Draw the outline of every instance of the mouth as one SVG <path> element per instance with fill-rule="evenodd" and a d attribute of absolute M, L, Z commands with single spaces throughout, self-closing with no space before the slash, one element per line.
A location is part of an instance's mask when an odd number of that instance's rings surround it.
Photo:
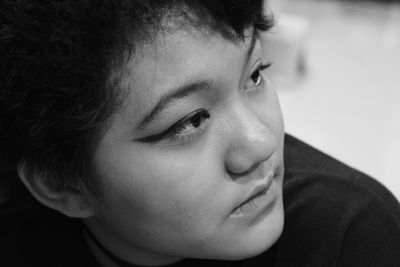
<path fill-rule="evenodd" d="M 232 210 L 231 215 L 234 216 L 238 216 L 251 213 L 262 208 L 264 206 L 270 202 L 268 199 L 271 198 L 272 191 L 271 188 L 274 182 L 275 174 L 270 174 L 267 178 L 263 183 L 255 187 L 251 194 L 248 197 Z"/>

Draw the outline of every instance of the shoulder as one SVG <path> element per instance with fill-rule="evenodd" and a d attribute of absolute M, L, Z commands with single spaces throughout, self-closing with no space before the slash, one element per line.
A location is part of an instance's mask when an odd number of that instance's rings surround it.
<path fill-rule="evenodd" d="M 19 180 L 14 170 L 13 172 L 0 167 L 0 266 L 10 266 L 14 267 L 33 266 L 95 266 L 86 264 L 91 259 L 81 232 L 81 225 L 80 221 L 69 218 L 59 213 L 49 209 L 38 203 L 27 190 Z"/>
<path fill-rule="evenodd" d="M 0 266 L 11 266 L 15 267 L 36 266 L 93 266 L 91 257 L 81 233 L 80 222 L 60 214 L 35 203 L 1 203 L 0 208 Z"/>
<path fill-rule="evenodd" d="M 297 252 L 285 256 L 294 260 L 305 261 L 314 266 L 400 266 L 400 257 L 398 252 L 400 248 L 400 206 L 395 197 L 383 186 L 377 181 L 358 171 L 353 169 L 323 153 L 290 136 L 286 136 L 285 161 L 284 199 L 285 209 L 285 228 L 279 243 L 280 249 Z"/>
<path fill-rule="evenodd" d="M 360 208 L 372 205 L 382 206 L 382 210 L 386 210 L 392 215 L 395 220 L 400 220 L 400 206 L 398 201 L 384 186 L 374 179 L 365 174 L 346 165 L 291 136 L 287 135 L 285 145 L 285 168 L 284 195 L 287 200 L 287 209 L 294 205 L 300 205 L 302 199 L 309 201 L 315 201 L 316 206 L 328 207 L 333 204 L 332 210 L 336 210 L 339 208 Z"/>

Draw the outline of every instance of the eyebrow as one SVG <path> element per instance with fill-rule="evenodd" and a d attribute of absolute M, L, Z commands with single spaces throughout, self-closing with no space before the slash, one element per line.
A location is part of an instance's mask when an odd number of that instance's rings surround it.
<path fill-rule="evenodd" d="M 170 103 L 175 100 L 180 99 L 207 89 L 211 88 L 213 82 L 206 80 L 202 81 L 196 82 L 181 86 L 169 93 L 163 95 L 156 105 L 150 110 L 152 111 L 147 112 L 143 119 L 142 119 L 138 125 L 138 128 L 141 129 L 145 127 L 153 121 L 156 116 Z"/>
<path fill-rule="evenodd" d="M 137 128 L 142 129 L 151 123 L 159 113 L 167 107 L 172 101 L 183 98 L 188 96 L 200 92 L 198 91 L 203 91 L 212 87 L 212 81 L 205 80 L 203 81 L 195 82 L 181 86 L 174 90 L 162 96 L 155 106 L 148 112 L 144 115 L 143 119 L 139 122 Z M 245 62 L 248 63 L 255 47 L 256 42 L 258 38 L 258 30 L 254 29 L 251 36 L 251 42 L 249 48 L 246 53 L 246 58 Z"/>

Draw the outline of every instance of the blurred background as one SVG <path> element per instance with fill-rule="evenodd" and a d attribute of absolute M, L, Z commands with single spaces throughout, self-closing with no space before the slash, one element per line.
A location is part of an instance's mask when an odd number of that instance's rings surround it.
<path fill-rule="evenodd" d="M 332 156 L 374 177 L 386 186 L 400 199 L 400 1 L 304 0 L 267 0 L 266 6 L 276 15 L 277 24 L 270 34 L 263 36 L 265 44 L 264 60 L 273 61 L 273 66 L 267 72 L 278 91 L 285 120 L 286 131 Z"/>

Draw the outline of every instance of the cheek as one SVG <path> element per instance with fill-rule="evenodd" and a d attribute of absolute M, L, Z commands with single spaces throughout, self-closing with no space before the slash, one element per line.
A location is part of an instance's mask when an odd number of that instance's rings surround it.
<path fill-rule="evenodd" d="M 279 101 L 276 91 L 270 81 L 266 78 L 264 89 L 257 95 L 251 97 L 250 101 L 251 101 L 250 105 L 252 109 L 257 115 L 260 121 L 267 125 L 270 130 L 275 136 L 278 142 L 283 143 L 284 127 L 283 118 Z"/>
<path fill-rule="evenodd" d="M 117 219 L 123 228 L 129 227 L 141 232 L 154 232 L 154 229 L 168 229 L 169 234 L 186 232 L 192 235 L 200 234 L 206 236 L 221 224 L 230 204 L 222 201 L 221 194 L 230 192 L 223 192 L 225 179 L 221 179 L 221 170 L 215 160 L 211 158 L 209 151 L 192 149 L 193 153 L 184 153 L 160 152 L 160 150 L 142 149 L 137 146 L 124 145 L 116 149 L 114 148 L 99 152 L 97 159 L 99 174 L 106 191 L 107 199 L 106 204 L 100 207 L 103 216 L 108 218 L 111 223 L 115 224 Z"/>

